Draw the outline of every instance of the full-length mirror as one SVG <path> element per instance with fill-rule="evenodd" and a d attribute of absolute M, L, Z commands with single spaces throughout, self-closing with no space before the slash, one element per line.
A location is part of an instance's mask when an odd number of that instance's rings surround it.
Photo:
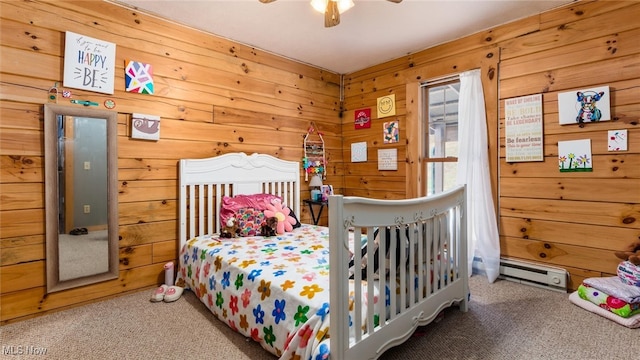
<path fill-rule="evenodd" d="M 46 257 L 47 279 L 47 292 L 53 292 L 116 278 L 118 273 L 117 164 L 117 116 L 116 112 L 52 104 L 45 106 L 44 142 L 45 146 Z"/>

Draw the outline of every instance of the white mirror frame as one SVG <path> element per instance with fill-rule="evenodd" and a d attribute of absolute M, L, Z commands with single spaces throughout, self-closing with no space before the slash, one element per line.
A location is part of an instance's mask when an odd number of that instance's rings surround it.
<path fill-rule="evenodd" d="M 65 106 L 50 104 L 44 104 L 44 143 L 45 165 L 45 201 L 46 223 L 46 257 L 47 293 L 69 289 L 118 278 L 119 274 L 119 248 L 117 175 L 117 113 L 112 111 L 92 109 L 81 107 Z M 58 176 L 57 129 L 56 120 L 59 115 L 68 116 L 104 119 L 107 123 L 107 151 L 108 179 L 107 183 L 108 229 L 108 271 L 103 273 L 61 281 L 59 277 L 59 240 L 58 218 L 60 210 L 58 204 Z"/>

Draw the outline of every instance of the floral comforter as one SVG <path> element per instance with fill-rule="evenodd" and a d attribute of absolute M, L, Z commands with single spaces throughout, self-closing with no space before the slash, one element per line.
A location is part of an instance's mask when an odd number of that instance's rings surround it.
<path fill-rule="evenodd" d="M 327 359 L 329 352 L 329 228 L 310 225 L 304 225 L 292 232 L 272 237 L 247 237 L 228 239 L 207 236 L 191 239 L 181 250 L 178 276 L 217 317 L 233 329 L 258 342 L 266 349 L 284 359 L 296 358 L 305 359 Z M 362 293 L 366 294 L 367 289 L 363 282 Z"/>

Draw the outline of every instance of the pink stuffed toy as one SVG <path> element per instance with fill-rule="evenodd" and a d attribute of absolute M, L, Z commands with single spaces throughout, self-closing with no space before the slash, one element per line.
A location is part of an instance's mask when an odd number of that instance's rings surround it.
<path fill-rule="evenodd" d="M 289 216 L 291 211 L 288 207 L 284 206 L 279 199 L 273 199 L 264 211 L 264 214 L 266 218 L 274 217 L 278 219 L 276 230 L 277 234 L 282 234 L 286 232 L 291 232 L 296 222 L 295 218 Z"/>

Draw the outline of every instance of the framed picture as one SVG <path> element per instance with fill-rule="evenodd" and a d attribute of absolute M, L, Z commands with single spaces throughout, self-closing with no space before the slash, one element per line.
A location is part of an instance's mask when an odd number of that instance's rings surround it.
<path fill-rule="evenodd" d="M 125 91 L 128 92 L 154 95 L 154 85 L 152 65 L 130 60 L 125 60 Z"/>
<path fill-rule="evenodd" d="M 363 109 L 355 110 L 354 115 L 354 125 L 356 130 L 360 129 L 369 128 L 371 127 L 371 108 L 367 108 Z"/>
<path fill-rule="evenodd" d="M 592 165 L 591 139 L 580 139 L 582 140 L 560 141 L 558 142 L 559 164 L 559 168 L 560 172 L 593 172 Z"/>
<path fill-rule="evenodd" d="M 108 94 L 114 94 L 114 88 L 116 49 L 115 44 L 68 31 L 66 31 L 65 36 L 64 76 L 63 83 L 65 87 L 80 89 Z"/>
<path fill-rule="evenodd" d="M 395 101 L 395 94 L 392 94 L 377 98 L 378 118 L 382 118 L 395 115 L 396 114 Z"/>
<path fill-rule="evenodd" d="M 602 86 L 588 89 L 581 89 L 577 91 L 558 93 L 558 103 L 559 121 L 560 125 L 603 121 L 607 121 L 611 120 L 610 103 L 610 95 L 609 86 Z"/>
<path fill-rule="evenodd" d="M 544 153 L 543 149 L 544 143 L 543 123 L 542 100 L 542 94 L 534 94 L 505 100 L 505 146 L 506 162 L 519 162 L 544 161 Z"/>
<path fill-rule="evenodd" d="M 333 195 L 333 189 L 332 185 L 322 185 L 321 187 L 322 201 L 328 201 L 328 197 L 331 195 Z"/>
<path fill-rule="evenodd" d="M 397 151 L 396 147 L 391 149 L 378 149 L 378 170 L 397 170 Z"/>
<path fill-rule="evenodd" d="M 389 122 L 385 122 L 383 126 L 383 143 L 387 144 L 391 143 L 395 143 L 399 142 L 399 126 L 398 121 L 393 121 Z"/>
<path fill-rule="evenodd" d="M 366 162 L 367 160 L 367 142 L 359 142 L 357 143 L 352 143 L 351 146 L 351 162 Z"/>
<path fill-rule="evenodd" d="M 134 113 L 132 114 L 131 129 L 131 138 L 136 139 L 148 140 L 152 140 L 157 141 L 160 137 L 160 116 L 154 115 Z"/>

